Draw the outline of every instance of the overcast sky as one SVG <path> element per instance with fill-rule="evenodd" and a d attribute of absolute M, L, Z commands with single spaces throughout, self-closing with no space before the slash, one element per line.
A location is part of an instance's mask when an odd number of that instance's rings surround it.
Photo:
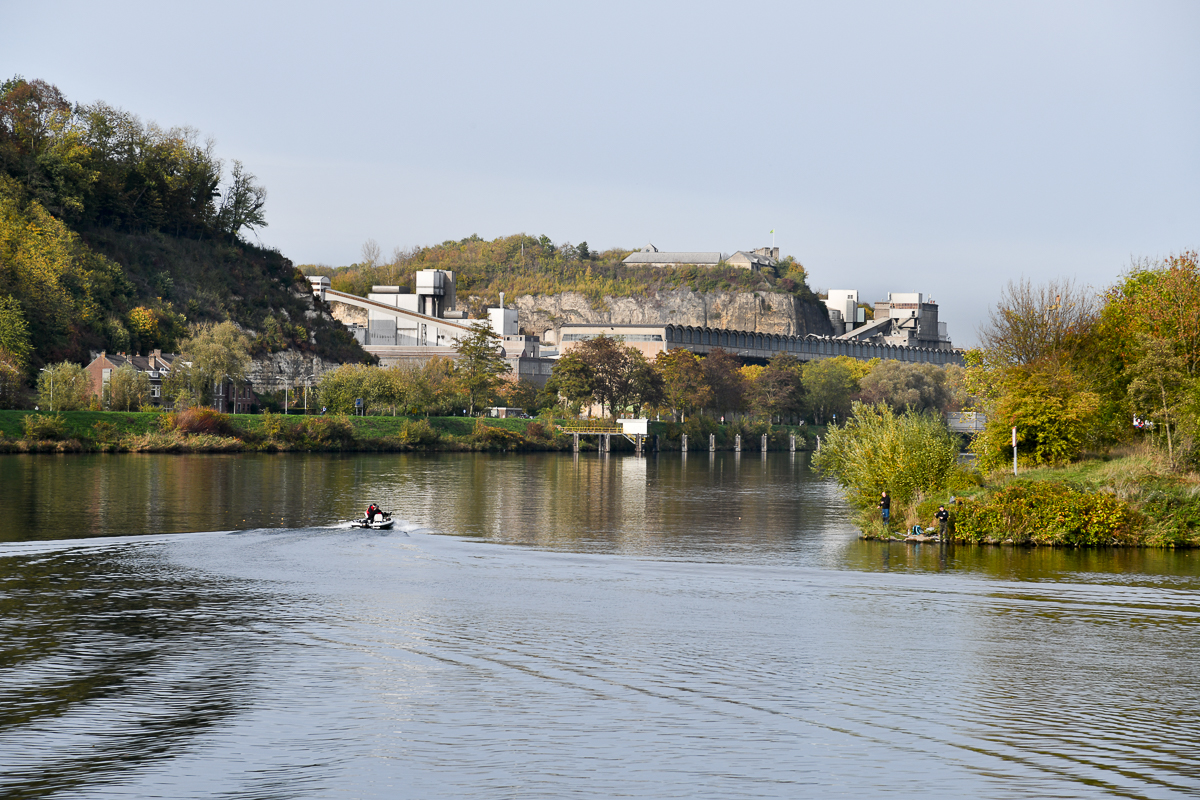
<path fill-rule="evenodd" d="M 938 301 L 956 344 L 972 344 L 979 321 L 1008 279 L 1071 276 L 1102 289 L 1137 259 L 1200 247 L 1200 2 L 808 3 L 498 3 L 4 2 L 0 75 L 47 79 L 77 103 L 104 100 L 165 126 L 190 125 L 215 138 L 222 158 L 240 158 L 269 190 L 262 241 L 299 263 L 346 264 L 358 259 L 363 240 L 374 237 L 385 251 L 476 234 L 490 238 L 523 231 L 601 249 L 656 244 L 661 250 L 739 250 L 775 243 L 807 265 L 814 288 L 857 288 L 866 302 L 896 291 L 923 291 Z"/>

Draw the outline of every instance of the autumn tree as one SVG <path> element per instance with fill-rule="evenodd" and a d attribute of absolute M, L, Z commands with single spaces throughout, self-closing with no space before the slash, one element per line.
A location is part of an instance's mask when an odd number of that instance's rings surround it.
<path fill-rule="evenodd" d="M 753 412 L 769 421 L 776 417 L 799 413 L 804 391 L 802 376 L 802 364 L 793 354 L 782 352 L 773 357 L 752 383 L 749 389 L 750 405 Z"/>
<path fill-rule="evenodd" d="M 981 330 L 982 348 L 990 366 L 1028 365 L 1047 357 L 1063 358 L 1069 356 L 1091 331 L 1097 320 L 1099 304 L 1094 293 L 1077 285 L 1070 279 L 1057 279 L 1036 286 L 1028 279 L 1009 282 Z"/>
<path fill-rule="evenodd" d="M 714 408 L 717 414 L 740 411 L 743 407 L 747 384 L 740 370 L 740 363 L 736 356 L 721 348 L 714 348 L 701 360 L 706 382 L 712 391 L 712 398 L 709 407 Z"/>
<path fill-rule="evenodd" d="M 671 410 L 673 420 L 677 419 L 679 412 L 686 413 L 695 409 L 702 409 L 709 406 L 713 398 L 713 393 L 706 376 L 702 360 L 688 350 L 682 349 L 662 351 L 655 356 L 655 366 L 662 377 L 664 390 L 664 401 Z"/>

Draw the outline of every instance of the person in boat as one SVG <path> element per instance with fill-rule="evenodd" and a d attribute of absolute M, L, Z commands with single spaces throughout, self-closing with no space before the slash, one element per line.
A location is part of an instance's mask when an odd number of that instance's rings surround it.
<path fill-rule="evenodd" d="M 376 504 L 372 503 L 367 509 L 366 516 L 368 523 L 374 522 L 375 516 L 383 517 L 383 512 Z"/>

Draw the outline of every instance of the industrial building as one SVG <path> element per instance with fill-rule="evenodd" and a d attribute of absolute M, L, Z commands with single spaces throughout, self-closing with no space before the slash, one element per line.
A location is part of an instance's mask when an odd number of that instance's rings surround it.
<path fill-rule="evenodd" d="M 938 319 L 938 305 L 922 293 L 888 293 L 887 300 L 877 301 L 872 308 L 873 320 L 866 319 L 866 309 L 860 305 L 858 290 L 829 290 L 825 303 L 836 338 L 848 341 L 870 342 L 898 346 L 950 350 L 954 349 L 945 324 Z"/>

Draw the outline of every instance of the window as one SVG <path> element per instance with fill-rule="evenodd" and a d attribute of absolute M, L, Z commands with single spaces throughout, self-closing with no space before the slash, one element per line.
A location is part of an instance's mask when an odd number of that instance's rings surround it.
<path fill-rule="evenodd" d="M 161 398 L 161 386 L 151 386 L 150 394 L 152 398 Z"/>
<path fill-rule="evenodd" d="M 616 333 L 614 334 L 605 334 L 612 338 L 626 343 L 633 342 L 660 342 L 664 340 L 662 334 L 624 334 Z M 595 333 L 565 333 L 562 338 L 562 342 L 575 341 L 586 341 L 597 337 L 601 334 Z"/>

